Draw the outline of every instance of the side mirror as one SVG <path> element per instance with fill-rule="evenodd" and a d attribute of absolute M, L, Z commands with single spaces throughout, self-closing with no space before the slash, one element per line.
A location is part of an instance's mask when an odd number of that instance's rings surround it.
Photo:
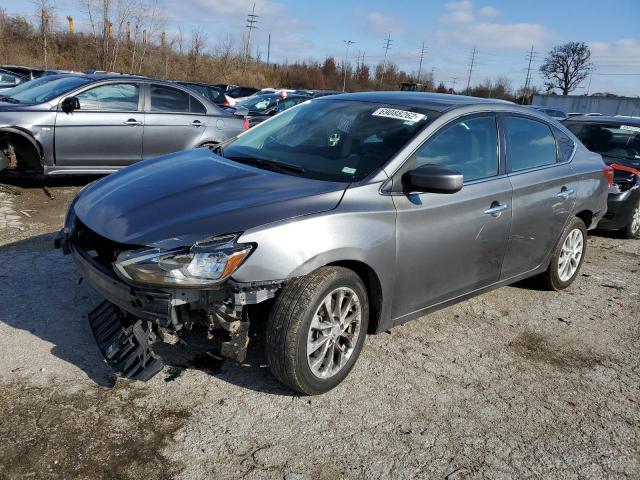
<path fill-rule="evenodd" d="M 452 194 L 462 190 L 464 178 L 462 174 L 458 171 L 436 165 L 423 165 L 404 174 L 402 178 L 403 187 L 406 192 L 424 192 Z"/>
<path fill-rule="evenodd" d="M 66 97 L 61 103 L 61 107 L 62 111 L 68 114 L 74 111 L 75 110 L 80 109 L 80 103 L 78 98 L 74 97 Z"/>

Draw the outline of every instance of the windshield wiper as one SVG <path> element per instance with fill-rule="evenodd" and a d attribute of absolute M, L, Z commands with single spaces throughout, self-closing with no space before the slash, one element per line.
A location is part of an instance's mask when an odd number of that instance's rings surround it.
<path fill-rule="evenodd" d="M 287 173 L 305 174 L 305 169 L 301 167 L 271 160 L 260 159 L 253 157 L 239 157 L 234 156 L 230 157 L 224 157 L 231 160 L 240 162 L 259 167 L 262 167 Z"/>
<path fill-rule="evenodd" d="M 14 98 L 10 96 L 0 96 L 0 101 L 6 102 L 9 103 L 19 104 L 20 102 L 19 100 Z"/>

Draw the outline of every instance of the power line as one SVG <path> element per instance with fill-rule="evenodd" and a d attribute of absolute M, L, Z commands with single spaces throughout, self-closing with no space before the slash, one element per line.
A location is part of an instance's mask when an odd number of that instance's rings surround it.
<path fill-rule="evenodd" d="M 250 52 L 250 46 L 251 34 L 253 30 L 259 28 L 255 25 L 259 22 L 257 19 L 259 16 L 255 14 L 255 8 L 256 4 L 254 2 L 251 13 L 247 14 L 246 25 L 244 26 L 248 29 L 247 38 L 245 49 L 245 55 L 248 59 Z"/>
<path fill-rule="evenodd" d="M 346 91 L 346 86 L 347 68 L 348 54 L 349 50 L 349 46 L 355 43 L 354 41 L 348 40 L 343 40 L 344 44 L 346 45 L 345 58 L 343 64 L 343 92 Z"/>
<path fill-rule="evenodd" d="M 425 49 L 424 41 L 423 40 L 422 45 L 420 52 L 420 56 L 419 67 L 417 78 L 418 82 L 420 82 L 421 73 L 423 60 L 424 59 Z"/>
<path fill-rule="evenodd" d="M 382 73 L 380 79 L 380 83 L 382 83 L 385 71 L 386 71 L 386 67 L 388 54 L 388 50 L 390 49 L 393 42 L 390 37 L 390 32 L 385 40 L 385 43 L 383 47 L 385 51 L 383 63 Z"/>
<path fill-rule="evenodd" d="M 477 54 L 477 50 L 476 46 L 474 46 L 472 51 L 470 63 L 469 68 L 468 81 L 466 90 L 468 91 L 470 87 L 470 82 L 475 60 L 475 58 Z"/>
<path fill-rule="evenodd" d="M 530 52 L 527 54 L 528 58 L 528 64 L 526 78 L 525 77 L 524 95 L 527 95 L 531 80 L 531 67 L 534 56 L 537 52 L 534 52 L 534 47 L 532 44 Z"/>

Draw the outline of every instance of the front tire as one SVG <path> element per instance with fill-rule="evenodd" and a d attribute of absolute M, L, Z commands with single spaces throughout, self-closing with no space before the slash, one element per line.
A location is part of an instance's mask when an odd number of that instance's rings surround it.
<path fill-rule="evenodd" d="M 366 290 L 359 276 L 351 270 L 341 267 L 323 267 L 308 275 L 294 279 L 282 289 L 271 310 L 267 324 L 265 344 L 267 361 L 272 372 L 276 378 L 296 391 L 309 395 L 321 394 L 330 390 L 344 380 L 354 365 L 363 347 L 368 326 L 369 306 Z"/>
<path fill-rule="evenodd" d="M 640 199 L 636 204 L 634 209 L 629 223 L 626 227 L 622 229 L 622 234 L 624 238 L 629 239 L 640 239 Z"/>
<path fill-rule="evenodd" d="M 550 263 L 546 272 L 541 275 L 541 278 L 545 287 L 550 290 L 559 291 L 565 289 L 573 283 L 579 272 L 585 256 L 587 235 L 586 226 L 580 218 L 574 217 L 565 228 L 559 240 L 554 249 Z"/>

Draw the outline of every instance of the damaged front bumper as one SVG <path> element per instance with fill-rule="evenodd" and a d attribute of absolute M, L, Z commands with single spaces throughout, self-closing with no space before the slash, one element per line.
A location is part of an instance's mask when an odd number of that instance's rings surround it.
<path fill-rule="evenodd" d="M 211 289 L 144 288 L 130 285 L 118 277 L 111 266 L 98 261 L 95 254 L 78 244 L 66 230 L 59 233 L 54 245 L 72 256 L 82 278 L 109 302 L 109 306 L 101 305 L 90 314 L 90 321 L 97 341 L 106 359 L 118 374 L 146 380 L 151 371 L 155 374 L 159 369 L 151 344 L 158 341 L 173 343 L 182 339 L 182 334 L 195 328 L 202 329 L 211 343 L 211 350 L 221 356 L 241 362 L 245 359 L 249 342 L 249 325 L 248 306 L 273 298 L 282 282 L 269 282 L 242 284 L 229 280 Z M 129 365 L 132 350 L 141 365 Z M 146 366 L 146 362 L 153 366 L 150 371 Z M 126 372 L 138 372 L 132 376 Z"/>

